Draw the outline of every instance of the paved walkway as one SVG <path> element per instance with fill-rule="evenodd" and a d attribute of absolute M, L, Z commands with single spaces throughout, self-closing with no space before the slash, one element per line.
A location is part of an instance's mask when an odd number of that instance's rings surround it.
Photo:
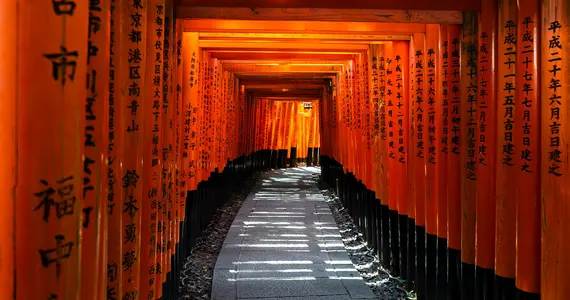
<path fill-rule="evenodd" d="M 246 299 L 281 299 L 285 300 L 310 299 L 326 300 L 367 299 L 375 298 L 373 294 L 352 264 L 344 247 L 339 231 L 324 197 L 318 189 L 313 178 L 321 169 L 312 167 L 276 170 L 264 174 L 245 201 L 231 227 L 225 240 L 214 270 L 212 299 L 219 300 Z"/>

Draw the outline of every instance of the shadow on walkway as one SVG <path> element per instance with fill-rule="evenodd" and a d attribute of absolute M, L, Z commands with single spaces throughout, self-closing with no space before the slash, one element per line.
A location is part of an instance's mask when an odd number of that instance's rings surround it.
<path fill-rule="evenodd" d="M 320 169 L 312 167 L 274 170 L 263 174 L 241 208 L 228 233 L 215 265 L 212 292 L 212 299 L 219 300 L 244 299 L 279 299 L 287 296 L 286 300 L 303 299 L 335 300 L 346 299 L 371 299 L 376 298 L 353 265 L 346 251 L 337 226 L 328 205 L 313 179 L 314 173 L 320 173 Z"/>

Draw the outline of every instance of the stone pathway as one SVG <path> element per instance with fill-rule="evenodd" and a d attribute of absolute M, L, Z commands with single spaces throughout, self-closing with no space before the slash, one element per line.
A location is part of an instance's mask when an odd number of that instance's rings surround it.
<path fill-rule="evenodd" d="M 287 300 L 308 299 L 323 300 L 372 299 L 376 298 L 353 265 L 346 251 L 337 226 L 328 205 L 313 179 L 314 174 L 320 172 L 320 168 L 304 167 L 276 170 L 263 174 L 241 208 L 227 235 L 215 265 L 212 292 L 212 299 L 217 300 L 248 299 L 282 299 Z"/>

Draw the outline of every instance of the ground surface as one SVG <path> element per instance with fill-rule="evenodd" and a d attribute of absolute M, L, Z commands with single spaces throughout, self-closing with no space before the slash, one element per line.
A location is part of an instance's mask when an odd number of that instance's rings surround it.
<path fill-rule="evenodd" d="M 337 226 L 325 197 L 318 188 L 313 176 L 321 171 L 317 168 L 306 168 L 283 169 L 264 173 L 242 206 L 229 231 L 218 258 L 214 271 L 212 299 L 218 300 L 247 299 L 373 299 L 375 296 L 353 265 L 346 250 Z"/>
<path fill-rule="evenodd" d="M 215 216 L 214 220 L 192 252 L 185 265 L 182 278 L 182 299 L 281 299 L 285 300 L 310 299 L 326 300 L 349 299 L 406 299 L 406 292 L 399 281 L 382 268 L 373 253 L 367 246 L 358 230 L 334 194 L 325 187 L 318 184 L 320 169 L 309 167 L 275 170 L 262 174 L 249 195 L 245 197 L 255 181 L 250 179 Z"/>

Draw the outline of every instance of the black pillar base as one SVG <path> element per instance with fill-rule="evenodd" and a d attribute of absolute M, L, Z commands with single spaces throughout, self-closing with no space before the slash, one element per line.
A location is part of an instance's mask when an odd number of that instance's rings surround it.
<path fill-rule="evenodd" d="M 438 236 L 437 256 L 438 254 L 437 263 L 437 300 L 447 300 L 447 291 L 448 287 L 447 280 L 447 269 L 448 271 L 447 262 L 447 239 L 439 237 Z"/>
<path fill-rule="evenodd" d="M 519 300 L 540 300 L 541 297 L 539 293 L 530 293 L 517 288 L 516 291 L 516 299 Z"/>
<path fill-rule="evenodd" d="M 410 279 L 408 273 L 408 244 L 407 246 L 408 238 L 408 219 L 407 215 L 398 214 L 399 224 L 399 236 L 400 258 L 400 272 L 401 276 L 404 280 L 409 281 Z"/>
<path fill-rule="evenodd" d="M 376 242 L 377 246 L 376 248 L 376 252 L 383 266 L 387 266 L 384 261 L 383 259 L 384 243 L 384 238 L 383 240 L 384 235 L 383 228 L 384 228 L 383 221 L 383 206 L 380 199 L 377 199 L 376 208 L 375 207 L 376 211 L 377 218 L 376 223 L 377 229 Z"/>
<path fill-rule="evenodd" d="M 432 300 L 433 299 L 437 299 L 437 237 L 435 234 L 431 234 L 427 233 L 426 236 L 426 299 Z"/>
<path fill-rule="evenodd" d="M 500 276 L 495 274 L 494 296 L 496 300 L 506 300 L 515 299 L 516 295 L 515 278 L 508 278 Z"/>
<path fill-rule="evenodd" d="M 278 154 L 279 154 L 278 150 L 271 150 L 271 168 L 276 169 L 277 169 L 278 165 Z"/>
<path fill-rule="evenodd" d="M 320 148 L 313 148 L 313 154 L 314 164 L 316 165 L 320 165 Z"/>
<path fill-rule="evenodd" d="M 416 229 L 415 219 L 409 218 L 408 216 L 408 241 L 407 264 L 408 268 L 407 272 L 408 276 L 408 281 L 407 281 L 409 289 L 414 289 L 414 284 L 413 284 L 416 280 Z"/>
<path fill-rule="evenodd" d="M 475 299 L 482 300 L 494 300 L 494 270 L 480 267 L 476 265 L 475 286 Z"/>
<path fill-rule="evenodd" d="M 391 263 L 392 276 L 400 276 L 400 258 L 399 235 L 399 216 L 397 210 L 389 210 L 390 218 L 390 237 L 391 243 L 390 245 L 392 258 Z"/>
<path fill-rule="evenodd" d="M 417 241 L 416 246 L 416 280 L 415 285 L 417 293 L 417 299 L 422 300 L 426 299 L 426 239 L 425 226 L 416 226 L 416 237 Z"/>
<path fill-rule="evenodd" d="M 306 160 L 307 158 L 307 166 L 312 166 L 313 162 L 313 148 L 308 148 L 307 156 Z"/>
<path fill-rule="evenodd" d="M 390 211 L 388 205 L 381 204 L 382 216 L 382 263 L 386 268 L 390 268 Z"/>
<path fill-rule="evenodd" d="M 461 255 L 460 250 L 456 249 L 448 248 L 448 297 L 446 297 L 450 300 L 457 299 L 461 299 Z"/>
<path fill-rule="evenodd" d="M 472 264 L 466 263 L 462 261 L 461 266 L 461 292 L 462 300 L 475 300 L 475 266 Z"/>
<path fill-rule="evenodd" d="M 290 167 L 296 167 L 297 165 L 297 148 L 295 147 L 293 147 L 289 150 L 291 151 L 290 160 Z M 330 183 L 329 184 L 330 186 Z"/>

